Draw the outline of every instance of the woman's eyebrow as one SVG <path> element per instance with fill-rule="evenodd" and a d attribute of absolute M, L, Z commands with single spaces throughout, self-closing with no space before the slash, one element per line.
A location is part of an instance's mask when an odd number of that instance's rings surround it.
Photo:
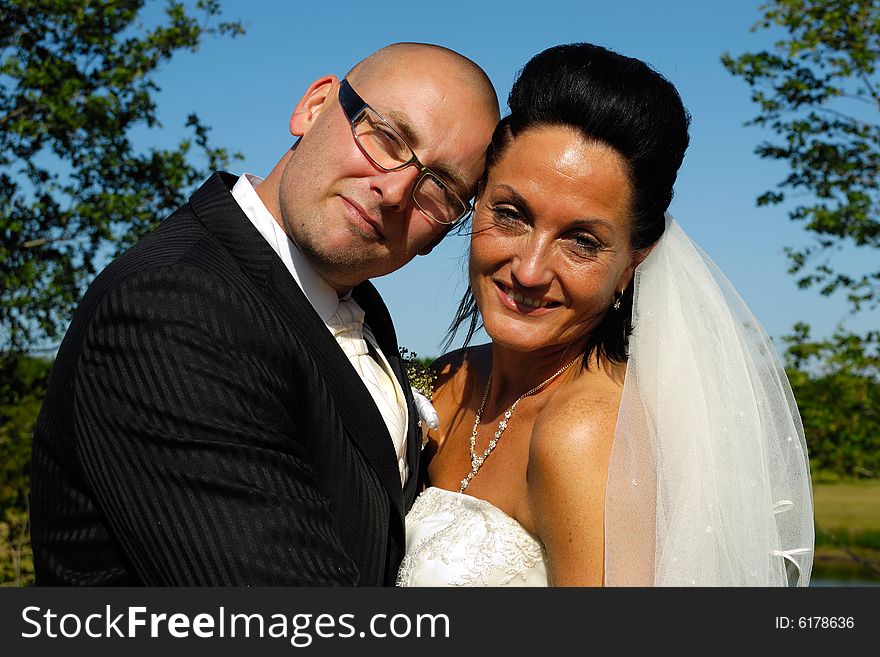
<path fill-rule="evenodd" d="M 531 210 L 529 204 L 526 198 L 519 193 L 515 188 L 505 183 L 499 183 L 494 186 L 493 191 L 502 190 L 510 196 L 512 201 L 522 206 L 527 210 Z"/>

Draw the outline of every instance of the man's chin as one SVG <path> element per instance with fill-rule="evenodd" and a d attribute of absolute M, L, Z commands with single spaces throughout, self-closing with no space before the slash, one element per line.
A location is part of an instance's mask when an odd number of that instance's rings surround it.
<path fill-rule="evenodd" d="M 311 260 L 318 274 L 339 292 L 345 292 L 367 280 L 382 274 L 376 274 L 377 269 L 368 267 L 362 262 L 340 256 L 345 251 L 335 251 L 335 252 L 323 254 L 320 262 Z"/>
<path fill-rule="evenodd" d="M 394 256 L 382 245 L 375 241 L 367 240 L 353 230 L 340 239 L 331 241 L 327 240 L 318 245 L 317 249 L 304 246 L 301 250 L 321 276 L 333 285 L 345 285 L 350 288 L 370 279 L 387 275 L 401 268 L 415 257 L 415 253 L 404 259 L 400 255 Z"/>

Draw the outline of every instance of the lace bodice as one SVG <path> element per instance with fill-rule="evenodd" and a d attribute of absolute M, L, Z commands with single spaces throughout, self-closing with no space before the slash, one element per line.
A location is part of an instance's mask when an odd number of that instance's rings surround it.
<path fill-rule="evenodd" d="M 406 554 L 400 569 L 397 582 L 398 586 L 547 586 L 547 556 L 542 544 L 515 520 L 487 501 L 448 490 L 430 487 L 419 496 L 406 518 Z"/>

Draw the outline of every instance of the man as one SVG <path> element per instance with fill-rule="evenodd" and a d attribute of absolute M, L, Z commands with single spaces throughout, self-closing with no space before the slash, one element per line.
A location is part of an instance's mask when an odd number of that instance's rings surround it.
<path fill-rule="evenodd" d="M 49 391 L 35 433 L 31 510 L 37 584 L 57 585 L 393 585 L 404 548 L 404 515 L 416 493 L 420 433 L 389 315 L 369 279 L 398 269 L 418 254 L 426 254 L 467 211 L 498 114 L 497 98 L 485 74 L 468 59 L 439 46 L 395 43 L 362 61 L 342 80 L 328 75 L 312 83 L 294 110 L 289 129 L 299 139 L 264 180 L 217 173 L 153 233 L 109 266 L 88 290 L 59 351 Z"/>

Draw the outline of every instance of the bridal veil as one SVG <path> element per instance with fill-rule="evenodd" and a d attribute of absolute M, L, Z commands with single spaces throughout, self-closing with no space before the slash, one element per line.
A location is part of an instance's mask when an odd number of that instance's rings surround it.
<path fill-rule="evenodd" d="M 609 586 L 808 586 L 813 557 L 814 533 L 809 465 L 802 424 L 784 369 L 770 339 L 723 274 L 667 214 L 665 234 L 634 273 L 633 331 L 629 345 L 630 354 L 612 452 L 606 496 L 605 583 Z"/>

